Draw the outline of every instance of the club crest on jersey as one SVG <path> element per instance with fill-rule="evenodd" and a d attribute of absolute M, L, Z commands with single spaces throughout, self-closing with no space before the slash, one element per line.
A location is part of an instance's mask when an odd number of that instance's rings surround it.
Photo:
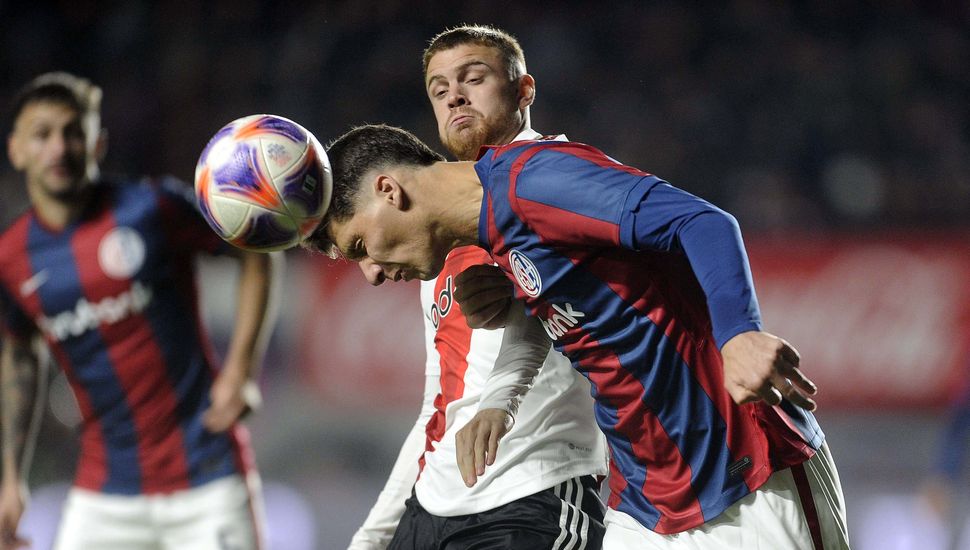
<path fill-rule="evenodd" d="M 534 264 L 524 254 L 517 250 L 513 249 L 509 255 L 509 263 L 513 274 L 520 287 L 525 294 L 531 297 L 536 297 L 541 293 L 542 287 L 542 282 L 538 271 Z"/>
<path fill-rule="evenodd" d="M 102 239 L 98 248 L 98 259 L 100 266 L 105 274 L 114 279 L 121 280 L 127 279 L 137 273 L 144 263 L 146 254 L 146 245 L 141 235 L 135 230 L 129 227 L 117 227 L 108 232 Z"/>

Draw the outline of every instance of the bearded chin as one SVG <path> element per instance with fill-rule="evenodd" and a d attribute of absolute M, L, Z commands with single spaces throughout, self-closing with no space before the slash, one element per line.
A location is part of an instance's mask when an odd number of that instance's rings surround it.
<path fill-rule="evenodd" d="M 486 128 L 475 127 L 467 129 L 456 136 L 447 138 L 444 144 L 451 154 L 458 160 L 476 160 L 481 146 L 488 143 L 490 137 Z"/>
<path fill-rule="evenodd" d="M 507 112 L 502 113 L 499 117 L 485 120 L 480 126 L 476 125 L 466 129 L 453 136 L 445 136 L 444 145 L 455 158 L 462 161 L 477 160 L 479 151 L 483 145 L 505 145 L 520 131 L 523 123 L 520 113 L 511 107 Z M 514 101 L 510 104 L 514 106 Z"/>

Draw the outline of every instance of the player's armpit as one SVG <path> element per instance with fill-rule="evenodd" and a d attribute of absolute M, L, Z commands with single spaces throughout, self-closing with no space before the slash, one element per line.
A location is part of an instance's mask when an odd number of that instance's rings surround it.
<path fill-rule="evenodd" d="M 493 465 L 496 458 L 499 440 L 510 430 L 513 422 L 512 417 L 506 410 L 490 408 L 480 410 L 473 419 L 456 433 L 456 456 L 459 469 L 467 487 L 474 487 L 478 477 L 484 474 L 486 466 Z"/>
<path fill-rule="evenodd" d="M 469 326 L 473 328 L 495 329 L 503 327 L 512 299 L 513 293 L 512 284 L 504 273 L 497 266 L 489 265 L 475 265 L 466 269 L 455 278 L 455 300 L 459 304 Z"/>

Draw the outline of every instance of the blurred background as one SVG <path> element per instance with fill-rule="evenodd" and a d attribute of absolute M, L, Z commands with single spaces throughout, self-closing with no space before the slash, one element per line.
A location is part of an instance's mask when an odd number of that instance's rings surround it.
<path fill-rule="evenodd" d="M 959 453 L 967 451 L 969 432 L 947 422 L 970 398 L 970 3 L 966 1 L 784 2 L 741 0 L 718 2 L 562 1 L 543 6 L 529 3 L 356 1 L 286 2 L 244 0 L 0 2 L 0 100 L 6 105 L 20 85 L 45 70 L 68 70 L 87 77 L 104 87 L 103 119 L 112 144 L 103 169 L 108 174 L 172 174 L 190 182 L 197 156 L 213 132 L 232 119 L 261 111 L 298 120 L 325 142 L 362 121 L 405 126 L 437 148 L 434 119 L 424 93 L 420 58 L 430 36 L 463 22 L 497 25 L 519 38 L 539 88 L 531 119 L 535 129 L 595 145 L 619 160 L 658 175 L 737 214 L 745 234 L 767 329 L 790 340 L 802 353 L 804 369 L 821 386 L 819 418 L 840 468 L 854 548 L 864 550 L 970 548 L 970 473 Z M 290 251 L 282 312 L 262 378 L 266 407 L 249 421 L 266 489 L 270 549 L 343 549 L 372 504 L 420 407 L 424 354 L 417 283 L 367 288 L 355 267 Z M 77 414 L 63 377 L 56 377 L 31 477 L 35 497 L 24 523 L 37 548 L 47 548 L 73 471 Z M 202 263 L 205 320 L 220 351 L 227 338 L 233 311 L 233 264 L 216 260 Z M 23 183 L 5 161 L 0 169 L 0 221 L 4 226 L 26 207 Z M 943 462 L 958 473 L 939 478 Z"/>

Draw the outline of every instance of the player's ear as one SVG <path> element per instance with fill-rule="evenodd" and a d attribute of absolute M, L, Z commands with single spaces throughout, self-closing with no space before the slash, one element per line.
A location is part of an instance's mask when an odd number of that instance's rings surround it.
<path fill-rule="evenodd" d="M 380 174 L 376 177 L 375 184 L 375 190 L 379 198 L 391 206 L 399 210 L 407 210 L 409 202 L 406 192 L 399 182 L 393 177 L 387 174 Z"/>
<path fill-rule="evenodd" d="M 536 90 L 535 79 L 530 75 L 526 73 L 520 77 L 518 85 L 518 106 L 520 110 L 530 106 L 534 102 Z"/>
<path fill-rule="evenodd" d="M 11 164 L 15 170 L 20 171 L 23 169 L 23 160 L 18 147 L 17 138 L 11 133 L 7 139 L 7 153 Z"/>
<path fill-rule="evenodd" d="M 107 129 L 102 128 L 99 132 L 95 145 L 95 156 L 96 162 L 100 164 L 106 156 L 108 148 L 108 133 Z"/>

